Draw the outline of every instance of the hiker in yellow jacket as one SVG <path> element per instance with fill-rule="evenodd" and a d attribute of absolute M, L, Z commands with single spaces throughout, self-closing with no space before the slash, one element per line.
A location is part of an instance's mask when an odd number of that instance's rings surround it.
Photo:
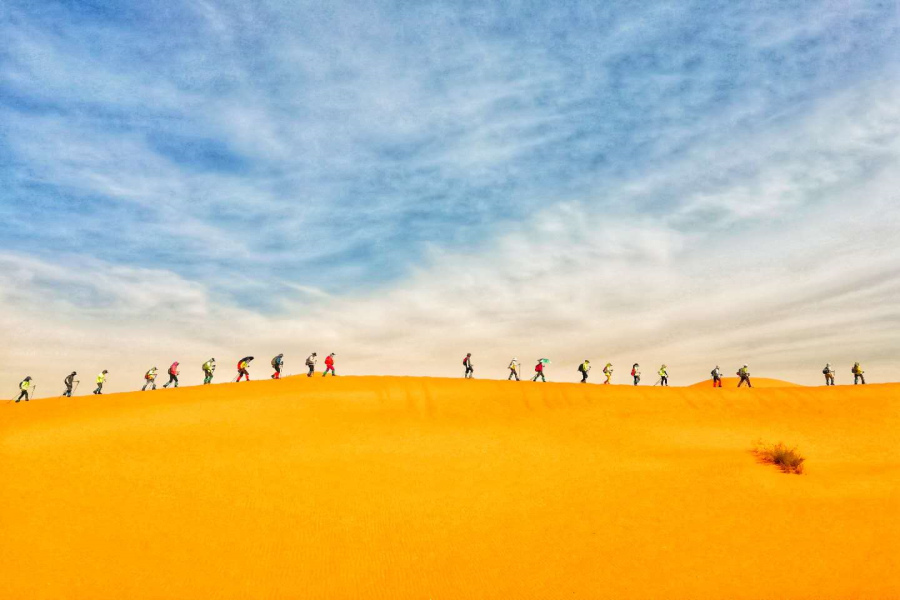
<path fill-rule="evenodd" d="M 96 377 L 97 388 L 93 392 L 93 394 L 102 394 L 102 387 L 106 381 L 106 377 L 108 373 L 108 370 L 104 370 Z"/>
<path fill-rule="evenodd" d="M 611 379 L 613 372 L 613 367 L 611 363 L 607 363 L 603 368 L 603 372 L 606 378 L 605 377 L 604 385 L 607 385 L 611 383 Z"/>
<path fill-rule="evenodd" d="M 668 387 L 668 376 L 667 367 L 664 363 L 660 368 L 658 372 L 660 379 L 660 385 Z"/>
<path fill-rule="evenodd" d="M 29 391 L 32 386 L 32 379 L 29 375 L 20 383 L 19 387 L 21 391 L 18 397 L 15 402 L 18 403 L 24 398 L 26 402 L 30 400 L 29 395 Z"/>
<path fill-rule="evenodd" d="M 738 370 L 737 374 L 740 379 L 737 387 L 741 387 L 745 382 L 748 387 L 752 387 L 748 365 L 744 364 L 743 367 Z"/>
<path fill-rule="evenodd" d="M 864 371 L 861 367 L 859 362 L 855 362 L 851 370 L 851 371 L 854 376 L 854 385 L 857 385 L 860 381 L 864 386 L 866 383 L 864 376 Z"/>

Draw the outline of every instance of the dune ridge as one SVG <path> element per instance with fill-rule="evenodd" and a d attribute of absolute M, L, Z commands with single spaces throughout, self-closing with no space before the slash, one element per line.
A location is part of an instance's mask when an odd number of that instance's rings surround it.
<path fill-rule="evenodd" d="M 895 441 L 900 419 L 900 385 L 733 389 L 667 388 L 387 377 L 300 378 L 37 401 L 0 410 L 0 558 L 6 566 L 0 594 L 3 598 L 489 598 L 900 598 L 900 452 Z M 760 439 L 797 446 L 807 459 L 803 476 L 788 476 L 753 459 L 753 442 Z"/>

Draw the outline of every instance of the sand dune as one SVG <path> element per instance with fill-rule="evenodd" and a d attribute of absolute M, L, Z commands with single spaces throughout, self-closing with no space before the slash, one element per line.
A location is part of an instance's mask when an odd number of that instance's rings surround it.
<path fill-rule="evenodd" d="M 403 378 L 293 379 L 0 405 L 0 597 L 20 599 L 291 598 L 900 598 L 900 385 L 824 388 L 698 389 Z M 787 475 L 755 461 L 749 450 L 757 439 L 795 444 L 807 458 L 805 475 Z"/>

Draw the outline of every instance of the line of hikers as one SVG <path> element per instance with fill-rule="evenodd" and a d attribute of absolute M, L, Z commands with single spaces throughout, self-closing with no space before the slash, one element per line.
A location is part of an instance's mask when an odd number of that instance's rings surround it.
<path fill-rule="evenodd" d="M 31 376 L 27 376 L 19 385 L 20 394 L 14 402 L 29 401 L 37 387 Z M 243 378 L 250 381 L 249 366 L 254 359 L 252 355 L 241 359 L 237 364 L 237 375 L 231 382 L 239 382 Z M 167 372 L 169 379 L 162 387 L 167 388 L 171 385 L 175 388 L 179 386 L 180 364 L 177 360 L 169 367 Z M 160 369 L 154 366 L 145 373 L 143 385 L 141 391 L 157 389 L 156 380 Z M 77 372 L 73 370 L 64 380 L 65 390 L 61 395 L 70 398 L 78 386 L 81 380 L 76 380 Z M 216 368 L 215 358 L 209 358 L 201 367 L 204 374 L 203 385 L 211 384 L 213 379 Z M 274 371 L 270 379 L 280 379 L 284 366 L 284 354 L 279 354 L 271 359 L 271 365 Z M 334 364 L 335 353 L 331 353 L 324 361 L 325 365 L 323 376 L 331 375 L 336 376 Z M 102 389 L 107 380 L 108 370 L 104 369 L 96 378 L 97 385 L 92 394 L 102 394 Z M 306 360 L 305 364 L 308 368 L 308 378 L 314 375 L 317 362 L 317 353 L 313 352 Z"/>
<path fill-rule="evenodd" d="M 20 394 L 14 402 L 29 401 L 37 387 L 32 378 L 28 376 L 19 383 Z M 237 364 L 237 375 L 232 381 L 250 380 L 249 366 L 254 357 L 248 356 L 241 359 Z M 551 361 L 545 358 L 537 359 L 534 369 L 535 374 L 530 381 L 547 381 L 545 371 Z M 203 385 L 211 384 L 216 370 L 216 358 L 211 358 L 201 366 L 204 376 Z M 142 391 L 155 390 L 159 368 L 153 367 L 145 373 Z M 175 361 L 168 369 L 169 380 L 161 387 L 167 388 L 171 385 L 177 389 L 179 382 L 179 362 Z M 65 390 L 61 395 L 70 398 L 80 382 L 75 379 L 77 372 L 73 371 L 64 380 Z M 279 380 L 284 367 L 284 354 L 279 354 L 270 361 L 274 371 L 270 378 Z M 752 387 L 748 365 L 744 364 L 736 373 L 739 378 L 738 387 Z M 514 357 L 508 365 L 509 375 L 508 380 L 520 381 L 521 365 Z M 866 383 L 863 370 L 859 362 L 855 362 L 851 369 L 854 379 L 854 385 Z M 465 368 L 464 378 L 469 379 L 474 377 L 474 365 L 471 352 L 462 360 Z M 669 372 L 667 367 L 664 363 L 657 372 L 659 379 L 654 385 L 668 387 Z M 823 370 L 826 387 L 835 385 L 835 371 L 829 362 Z M 329 374 L 336 376 L 334 364 L 335 353 L 331 353 L 324 361 L 325 366 L 323 377 Z M 581 383 L 587 383 L 591 365 L 587 359 L 578 365 L 577 370 L 582 376 Z M 106 382 L 108 371 L 104 369 L 95 379 L 97 386 L 92 393 L 98 395 L 102 393 L 103 386 Z M 313 352 L 305 361 L 309 378 L 314 375 L 317 362 L 317 353 Z M 722 387 L 722 372 L 718 364 L 710 373 L 714 387 Z M 642 376 L 639 363 L 634 363 L 630 373 L 634 386 L 639 385 Z M 612 363 L 606 363 L 602 371 L 605 377 L 603 385 L 610 385 L 614 369 Z"/>
<path fill-rule="evenodd" d="M 545 358 L 537 359 L 534 369 L 536 375 L 530 380 L 535 381 L 539 378 L 546 383 L 545 368 L 551 361 Z M 752 387 L 748 364 L 744 364 L 736 373 L 739 379 L 738 387 Z M 517 358 L 513 358 L 508 366 L 509 373 L 508 380 L 520 381 L 521 366 Z M 462 363 L 465 368 L 464 378 L 469 379 L 474 378 L 474 365 L 471 353 L 467 353 Z M 658 385 L 668 387 L 669 374 L 667 365 L 663 364 L 657 372 L 659 378 L 654 386 Z M 864 372 L 861 367 L 859 362 L 855 362 L 850 372 L 854 375 L 854 385 L 860 383 L 865 384 Z M 580 383 L 587 383 L 588 374 L 591 369 L 590 360 L 586 359 L 576 367 L 582 378 Z M 714 387 L 722 387 L 722 369 L 717 365 L 710 373 Z M 634 363 L 630 373 L 634 386 L 638 386 L 641 380 L 641 371 L 639 363 Z M 835 373 L 829 362 L 823 370 L 826 380 L 826 385 L 835 385 Z M 610 384 L 614 369 L 612 364 L 607 362 L 602 371 L 605 377 L 604 385 Z"/>

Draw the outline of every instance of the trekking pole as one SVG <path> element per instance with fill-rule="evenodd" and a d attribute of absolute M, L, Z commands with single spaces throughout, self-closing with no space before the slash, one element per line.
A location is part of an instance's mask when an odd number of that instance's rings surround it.
<path fill-rule="evenodd" d="M 659 380 L 655 383 L 653 384 L 654 388 L 655 386 L 660 384 L 662 381 L 662 379 Z"/>

